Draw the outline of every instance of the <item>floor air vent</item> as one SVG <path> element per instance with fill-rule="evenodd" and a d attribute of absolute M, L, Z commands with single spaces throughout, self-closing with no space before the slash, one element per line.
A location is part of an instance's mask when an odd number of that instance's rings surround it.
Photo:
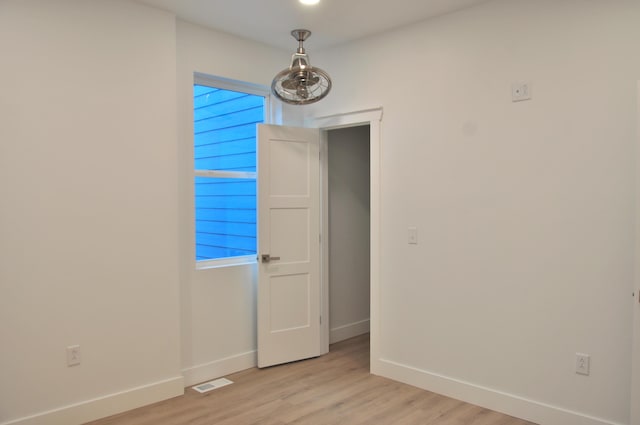
<path fill-rule="evenodd" d="M 200 393 L 205 393 L 222 387 L 228 385 L 232 384 L 233 382 L 225 378 L 221 378 L 215 380 L 200 384 L 192 387 L 192 388 Z"/>

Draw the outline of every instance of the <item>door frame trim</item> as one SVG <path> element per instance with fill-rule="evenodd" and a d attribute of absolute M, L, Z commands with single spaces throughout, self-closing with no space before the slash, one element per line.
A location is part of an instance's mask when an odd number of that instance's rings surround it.
<path fill-rule="evenodd" d="M 381 148 L 381 136 L 380 132 L 383 115 L 383 107 L 378 107 L 370 109 L 341 113 L 326 116 L 312 117 L 305 120 L 305 127 L 319 128 L 321 132 L 321 182 L 322 186 L 321 195 L 321 231 L 322 237 L 321 260 L 321 308 L 323 320 L 321 327 L 321 346 L 324 352 L 328 352 L 329 346 L 329 299 L 328 265 L 329 254 L 328 233 L 329 227 L 327 209 L 328 199 L 327 132 L 331 130 L 366 125 L 370 125 L 370 280 L 370 372 L 376 374 L 380 368 L 379 363 L 379 290 L 380 246 L 381 164 L 380 156 Z"/>

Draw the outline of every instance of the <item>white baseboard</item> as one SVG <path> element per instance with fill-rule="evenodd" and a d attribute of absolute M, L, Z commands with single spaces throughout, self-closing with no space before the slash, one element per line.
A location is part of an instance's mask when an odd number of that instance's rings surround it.
<path fill-rule="evenodd" d="M 221 359 L 187 368 L 182 370 L 185 386 L 191 386 L 206 381 L 224 376 L 236 372 L 257 366 L 257 351 L 253 350 L 248 352 Z"/>
<path fill-rule="evenodd" d="M 140 387 L 71 405 L 34 415 L 5 422 L 0 425 L 77 425 L 116 414 L 170 398 L 182 395 L 184 391 L 183 378 L 180 376 Z"/>
<path fill-rule="evenodd" d="M 460 400 L 542 425 L 623 425 L 623 424 L 592 416 L 495 390 L 441 375 L 383 359 L 379 359 L 372 364 L 372 373 L 436 393 Z"/>
<path fill-rule="evenodd" d="M 330 338 L 329 343 L 331 344 L 370 332 L 370 319 L 364 320 L 337 327 L 330 330 Z"/>

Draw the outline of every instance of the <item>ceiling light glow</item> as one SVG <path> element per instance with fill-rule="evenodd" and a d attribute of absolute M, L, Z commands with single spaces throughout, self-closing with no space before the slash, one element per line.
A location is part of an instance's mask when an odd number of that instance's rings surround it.
<path fill-rule="evenodd" d="M 307 5 L 313 5 L 318 4 L 320 0 L 299 0 L 300 3 Z"/>

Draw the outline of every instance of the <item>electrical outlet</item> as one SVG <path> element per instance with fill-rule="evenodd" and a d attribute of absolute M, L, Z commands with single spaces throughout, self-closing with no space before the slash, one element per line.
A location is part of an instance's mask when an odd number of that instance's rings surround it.
<path fill-rule="evenodd" d="M 512 83 L 512 101 L 515 102 L 523 101 L 531 99 L 531 84 L 527 83 Z"/>
<path fill-rule="evenodd" d="M 67 366 L 69 367 L 79 365 L 81 362 L 80 350 L 80 346 L 78 345 L 74 345 L 72 346 L 68 346 L 66 350 L 67 362 Z"/>
<path fill-rule="evenodd" d="M 588 375 L 590 374 L 590 357 L 588 354 L 576 353 L 576 364 L 575 371 L 577 374 Z"/>

